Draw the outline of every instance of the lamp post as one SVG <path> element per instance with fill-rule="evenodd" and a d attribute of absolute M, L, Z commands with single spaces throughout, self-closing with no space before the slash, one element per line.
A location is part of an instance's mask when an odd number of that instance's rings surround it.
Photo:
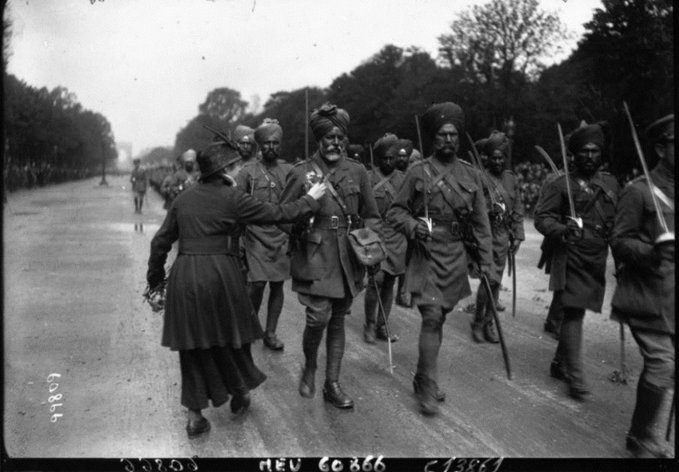
<path fill-rule="evenodd" d="M 509 120 L 505 121 L 504 126 L 505 124 L 505 131 L 507 136 L 509 140 L 509 146 L 508 159 L 509 169 L 513 169 L 512 155 L 513 147 L 513 137 L 514 139 L 516 125 L 513 119 L 513 116 L 510 116 Z"/>
<path fill-rule="evenodd" d="M 99 185 L 102 186 L 108 186 L 106 179 L 105 169 L 106 165 L 105 146 L 103 142 L 103 140 L 101 145 L 102 151 L 102 180 L 101 180 Z"/>

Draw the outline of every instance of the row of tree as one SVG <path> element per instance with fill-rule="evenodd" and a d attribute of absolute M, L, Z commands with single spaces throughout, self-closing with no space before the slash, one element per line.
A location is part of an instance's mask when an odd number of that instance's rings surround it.
<path fill-rule="evenodd" d="M 486 4 L 465 9 L 451 24 L 450 32 L 439 37 L 439 54 L 436 59 L 417 47 L 405 49 L 389 45 L 351 71 L 336 78 L 327 89 L 311 88 L 277 92 L 270 97 L 259 115 L 246 113 L 248 104 L 237 91 L 225 87 L 213 90 L 199 107 L 199 113 L 177 134 L 174 151 L 176 155 L 188 148 L 200 149 L 213 138 L 203 124 L 231 131 L 239 122 L 255 127 L 266 117 L 277 118 L 284 129 L 284 153 L 290 161 L 305 154 L 306 100 L 310 110 L 328 100 L 348 110 L 352 118 L 349 134 L 352 143 L 372 143 L 387 131 L 418 143 L 414 117 L 434 102 L 453 101 L 464 107 L 468 131 L 475 140 L 486 136 L 494 129 L 506 130 L 507 124 L 513 121 L 516 130 L 513 141 L 513 164 L 525 161 L 540 161 L 533 145 L 542 145 L 556 161 L 560 161 L 556 124 L 560 122 L 565 130 L 574 129 L 583 120 L 590 122 L 605 120 L 611 124 L 609 168 L 622 177 L 638 165 L 622 108 L 623 99 L 627 101 L 639 127 L 670 111 L 674 102 L 672 0 L 603 0 L 601 8 L 597 9 L 576 49 L 567 60 L 547 68 L 541 61 L 559 50 L 551 45 L 559 44 L 570 35 L 556 15 L 540 9 L 537 0 L 491 0 Z M 463 138 L 464 155 L 469 146 Z"/>
<path fill-rule="evenodd" d="M 82 175 L 88 175 L 96 169 L 100 169 L 104 160 L 112 161 L 118 158 L 114 138 L 109 121 L 102 115 L 83 108 L 74 95 L 63 87 L 57 87 L 52 90 L 30 86 L 13 75 L 4 73 L 4 142 L 5 167 L 12 166 L 23 167 L 40 165 L 55 168 L 81 169 L 87 171 Z"/>

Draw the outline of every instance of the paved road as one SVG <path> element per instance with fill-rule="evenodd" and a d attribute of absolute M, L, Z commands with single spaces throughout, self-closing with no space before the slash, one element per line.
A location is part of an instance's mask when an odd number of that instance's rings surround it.
<path fill-rule="evenodd" d="M 12 194 L 4 210 L 4 247 L 5 445 L 11 457 L 243 457 L 364 456 L 371 454 L 398 457 L 504 456 L 509 457 L 626 457 L 624 438 L 633 407 L 636 381 L 642 361 L 628 331 L 625 354 L 634 378 L 629 386 L 611 382 L 608 377 L 620 366 L 619 326 L 608 320 L 608 307 L 603 315 L 588 313 L 585 323 L 585 365 L 594 393 L 590 402 L 579 403 L 567 397 L 564 385 L 548 376 L 548 366 L 557 342 L 543 335 L 542 324 L 550 298 L 545 277 L 535 268 L 540 238 L 528 222 L 528 238 L 516 260 L 521 270 L 517 317 L 502 315 L 514 373 L 511 382 L 505 377 L 500 350 L 496 345 L 475 345 L 469 337 L 470 314 L 462 310 L 471 300 L 464 301 L 446 322 L 440 360 L 441 386 L 449 395 L 438 418 L 425 418 L 418 414 L 410 383 L 415 366 L 419 316 L 416 311 L 395 307 L 391 329 L 402 337 L 393 347 L 396 367 L 393 376 L 388 373 L 386 345 L 369 346 L 362 342 L 362 296 L 356 300 L 347 323 L 347 348 L 340 381 L 356 402 L 354 411 L 340 411 L 324 403 L 320 395 L 311 400 L 301 398 L 295 390 L 302 363 L 301 336 L 304 323 L 303 310 L 288 285 L 279 334 L 287 346 L 281 354 L 268 351 L 258 342 L 253 349 L 256 362 L 269 378 L 253 395 L 253 406 L 245 416 L 234 417 L 227 406 L 205 411 L 214 428 L 206 437 L 189 441 L 185 435 L 186 412 L 180 405 L 180 378 L 177 354 L 159 346 L 162 318 L 141 301 L 150 240 L 165 215 L 159 197 L 151 192 L 143 215 L 135 215 L 126 177 L 109 177 L 110 187 L 100 187 L 95 179 Z M 509 306 L 512 293 L 503 290 L 500 298 Z"/>

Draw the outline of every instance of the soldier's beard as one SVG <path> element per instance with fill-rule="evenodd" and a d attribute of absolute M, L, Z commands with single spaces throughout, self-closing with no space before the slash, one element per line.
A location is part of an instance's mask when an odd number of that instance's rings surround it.
<path fill-rule="evenodd" d="M 326 161 L 331 162 L 335 162 L 339 160 L 342 156 L 341 149 L 337 148 L 330 148 L 325 150 L 322 154 L 322 156 Z"/>
<path fill-rule="evenodd" d="M 279 156 L 277 155 L 279 154 L 274 151 L 267 151 L 267 152 L 263 154 L 263 158 L 268 162 L 274 162 Z"/>

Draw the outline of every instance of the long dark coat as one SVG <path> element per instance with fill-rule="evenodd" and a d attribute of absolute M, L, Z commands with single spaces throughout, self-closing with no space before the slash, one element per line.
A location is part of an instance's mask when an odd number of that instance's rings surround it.
<path fill-rule="evenodd" d="M 267 223 L 289 221 L 312 214 L 320 205 L 309 196 L 285 205 L 275 206 L 258 200 L 221 182 L 196 184 L 178 196 L 169 210 L 163 223 L 151 242 L 151 253 L 148 264 L 148 280 L 157 280 L 164 272 L 164 264 L 173 242 L 179 239 L 179 253 L 168 277 L 167 294 L 162 340 L 162 345 L 174 350 L 205 349 L 215 346 L 227 346 L 238 348 L 262 336 L 262 331 L 246 290 L 246 284 L 240 268 L 237 248 L 228 248 L 228 238 L 238 238 L 242 223 Z"/>
<path fill-rule="evenodd" d="M 653 250 L 653 242 L 661 232 L 647 181 L 642 177 L 633 181 L 624 188 L 620 196 L 611 243 L 612 250 L 618 264 L 618 276 L 616 289 L 612 301 L 612 316 L 626 321 L 632 326 L 674 335 L 676 322 L 675 301 L 675 244 L 667 244 L 659 254 Z M 651 178 L 654 184 L 670 201 L 674 203 L 675 189 L 675 181 L 673 172 L 662 162 L 651 171 Z M 674 210 L 661 201 L 660 205 L 670 231 L 674 229 Z"/>
<path fill-rule="evenodd" d="M 292 289 L 298 293 L 331 298 L 355 297 L 362 288 L 365 269 L 357 260 L 350 246 L 348 239 L 344 212 L 329 191 L 319 201 L 321 205 L 320 209 L 314 217 L 313 225 L 305 232 L 301 241 L 295 241 L 291 250 L 291 263 Z M 352 159 L 343 156 L 333 167 L 333 171 L 328 179 L 346 204 L 349 214 L 360 216 L 366 225 L 374 229 L 379 215 L 365 166 Z M 312 163 L 319 167 L 324 176 L 328 175 L 328 167 L 317 152 L 309 160 L 297 163 L 288 174 L 285 188 L 281 197 L 281 202 L 293 201 L 305 193 L 308 186 L 307 173 L 317 174 Z M 329 229 L 329 222 L 333 216 L 340 222 L 337 229 Z"/>
<path fill-rule="evenodd" d="M 566 307 L 580 308 L 600 312 L 602 307 L 605 287 L 605 273 L 608 250 L 608 240 L 615 216 L 615 211 L 619 190 L 619 185 L 616 179 L 608 173 L 598 172 L 587 182 L 570 173 L 570 180 L 576 214 L 583 219 L 584 231 L 583 239 L 573 242 L 565 242 L 563 237 L 566 227 L 567 218 L 570 214 L 565 176 L 561 175 L 545 184 L 536 207 L 534 221 L 536 229 L 545 236 L 550 254 L 550 276 L 549 289 L 555 291 L 563 291 L 561 300 Z"/>
<path fill-rule="evenodd" d="M 456 158 L 452 163 L 444 163 L 432 156 L 415 164 L 406 173 L 404 182 L 388 213 L 388 218 L 397 230 L 401 231 L 409 240 L 409 258 L 407 262 L 405 289 L 413 295 L 413 302 L 418 305 L 424 304 L 440 306 L 447 310 L 452 310 L 459 300 L 472 294 L 468 279 L 468 258 L 466 249 L 458 231 L 457 238 L 451 229 L 455 223 L 462 224 L 461 215 L 466 214 L 469 222 L 470 237 L 477 248 L 482 268 L 489 271 L 492 262 L 491 233 L 481 179 L 480 172 Z M 414 240 L 414 234 L 419 218 L 424 216 L 423 198 L 426 178 L 428 192 L 428 216 L 434 220 L 432 240 L 423 245 Z M 451 168 L 452 172 L 432 187 L 429 183 L 434 176 Z"/>
<path fill-rule="evenodd" d="M 248 268 L 247 276 L 248 282 L 263 281 L 282 281 L 290 278 L 290 264 L 288 252 L 288 235 L 276 225 L 248 225 L 245 229 L 242 239 Z M 250 159 L 240 170 L 236 178 L 237 185 L 243 191 L 251 195 L 256 199 L 274 204 L 278 203 L 284 186 L 287 174 L 292 167 L 290 164 L 275 164 L 271 166 L 266 166 L 263 161 Z"/>
<path fill-rule="evenodd" d="M 387 177 L 382 174 L 378 168 L 369 171 L 369 176 L 374 195 L 381 218 L 378 224 L 378 232 L 387 252 L 387 259 L 381 263 L 381 269 L 392 275 L 399 275 L 405 273 L 405 261 L 407 249 L 407 239 L 401 232 L 396 230 L 393 226 L 386 218 L 388 210 L 395 199 L 398 191 L 403 183 L 405 177 L 403 172 L 395 170 Z"/>
<path fill-rule="evenodd" d="M 490 222 L 492 231 L 493 261 L 491 269 L 491 278 L 498 283 L 501 283 L 508 256 L 510 240 L 510 230 L 517 241 L 523 241 L 525 237 L 523 224 L 524 210 L 515 174 L 509 170 L 505 170 L 498 178 L 489 172 L 487 174 L 490 180 L 491 189 L 486 186 L 484 194 L 490 214 L 492 204 L 488 194 L 489 190 L 493 192 L 493 197 L 497 202 L 505 204 L 505 210 L 498 220 L 491 218 Z"/>

